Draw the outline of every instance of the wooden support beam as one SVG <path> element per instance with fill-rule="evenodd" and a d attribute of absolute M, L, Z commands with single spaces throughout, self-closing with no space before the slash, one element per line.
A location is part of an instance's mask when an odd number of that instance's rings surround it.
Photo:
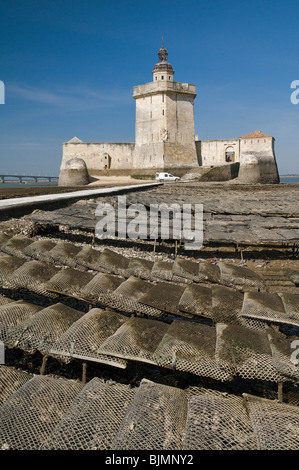
<path fill-rule="evenodd" d="M 84 362 L 82 364 L 82 383 L 85 384 L 86 384 L 86 378 L 87 368 L 87 364 L 88 363 Z"/>
<path fill-rule="evenodd" d="M 283 403 L 283 382 L 278 382 L 278 401 L 279 403 Z"/>
<path fill-rule="evenodd" d="M 45 373 L 46 366 L 48 358 L 48 356 L 46 355 L 44 355 L 42 361 L 42 363 L 40 369 L 40 375 L 44 375 Z"/>

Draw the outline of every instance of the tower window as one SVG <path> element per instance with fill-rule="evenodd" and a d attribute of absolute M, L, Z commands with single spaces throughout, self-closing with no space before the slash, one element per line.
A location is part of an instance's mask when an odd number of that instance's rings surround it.
<path fill-rule="evenodd" d="M 162 94 L 162 102 L 164 102 L 164 94 Z"/>
<path fill-rule="evenodd" d="M 164 108 L 162 111 L 162 115 L 164 116 Z"/>
<path fill-rule="evenodd" d="M 171 80 L 171 76 L 169 76 L 169 80 Z"/>
<path fill-rule="evenodd" d="M 157 81 L 157 76 L 155 78 Z"/>
<path fill-rule="evenodd" d="M 161 79 L 164 80 L 164 76 L 161 76 Z"/>

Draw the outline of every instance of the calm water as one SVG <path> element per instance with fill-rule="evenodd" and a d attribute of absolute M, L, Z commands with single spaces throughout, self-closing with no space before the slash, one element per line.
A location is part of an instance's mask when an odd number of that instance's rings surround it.
<path fill-rule="evenodd" d="M 38 182 L 36 183 L 31 181 L 29 182 L 24 183 L 26 184 L 21 184 L 18 182 L 8 182 L 2 183 L 0 184 L 0 188 L 21 188 L 25 189 L 27 187 L 36 187 L 34 188 L 43 187 L 54 187 L 58 186 L 58 181 L 50 182 L 52 183 L 46 182 Z M 280 177 L 281 184 L 282 183 L 292 184 L 295 183 L 299 183 L 299 176 L 295 177 Z"/>
<path fill-rule="evenodd" d="M 282 183 L 286 183 L 290 184 L 295 183 L 299 183 L 299 176 L 295 177 L 280 177 L 280 182 Z"/>
<path fill-rule="evenodd" d="M 24 183 L 26 184 L 20 184 L 19 182 L 15 182 L 11 183 L 11 182 L 6 183 L 1 183 L 0 185 L 0 189 L 3 188 L 3 189 L 8 188 L 21 188 L 25 189 L 27 187 L 32 187 L 36 188 L 43 187 L 56 187 L 58 184 L 58 182 L 56 181 L 50 183 L 48 182 L 38 182 L 36 183 L 32 181 L 28 182 Z"/>

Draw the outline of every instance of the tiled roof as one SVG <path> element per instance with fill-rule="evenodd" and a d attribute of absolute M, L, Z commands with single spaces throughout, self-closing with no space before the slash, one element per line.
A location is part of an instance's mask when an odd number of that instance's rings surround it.
<path fill-rule="evenodd" d="M 273 137 L 269 135 L 263 133 L 259 130 L 260 131 L 256 131 L 250 134 L 239 137 L 241 139 L 247 139 L 256 138 Z"/>

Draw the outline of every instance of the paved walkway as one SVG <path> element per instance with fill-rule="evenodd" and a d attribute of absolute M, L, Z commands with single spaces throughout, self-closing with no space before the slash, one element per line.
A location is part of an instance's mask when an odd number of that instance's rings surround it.
<path fill-rule="evenodd" d="M 52 202 L 56 202 L 64 200 L 82 198 L 87 197 L 91 197 L 101 195 L 107 195 L 116 194 L 125 190 L 129 191 L 134 189 L 149 188 L 160 185 L 162 183 L 149 183 L 147 184 L 130 185 L 122 186 L 118 186 L 106 188 L 102 188 L 83 190 L 65 193 L 44 195 L 5 199 L 0 201 L 0 211 L 5 210 L 32 205 Z"/>

